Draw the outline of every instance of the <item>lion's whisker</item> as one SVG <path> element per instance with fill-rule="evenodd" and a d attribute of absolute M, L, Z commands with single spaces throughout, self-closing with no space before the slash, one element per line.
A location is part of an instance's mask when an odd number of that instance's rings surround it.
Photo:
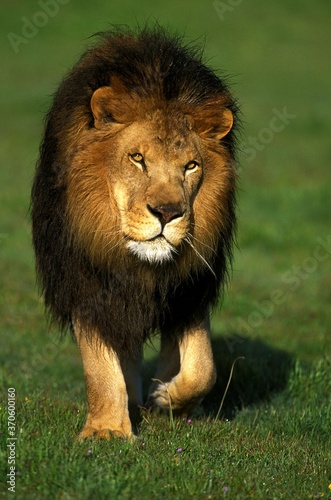
<path fill-rule="evenodd" d="M 189 232 L 189 237 L 192 238 L 200 244 L 205 247 L 209 249 L 216 255 L 217 253 L 214 248 L 213 248 L 209 245 L 208 245 L 194 236 L 190 233 Z"/>
<path fill-rule="evenodd" d="M 124 237 L 115 244 L 109 248 L 109 244 L 110 246 L 115 239 L 116 241 L 116 237 L 113 238 L 113 239 L 108 242 L 105 248 L 106 253 L 107 257 L 113 250 L 119 246 L 124 239 Z"/>
<path fill-rule="evenodd" d="M 122 230 L 118 230 L 110 232 L 109 229 L 96 229 L 93 231 L 91 231 L 91 234 L 108 234 L 110 236 L 116 236 L 122 233 Z"/>
<path fill-rule="evenodd" d="M 212 231 L 203 225 L 201 224 L 197 224 L 196 222 L 192 222 L 190 225 L 193 230 L 196 226 L 196 228 L 200 228 L 203 229 L 204 232 L 209 235 L 212 234 L 213 234 Z"/>
<path fill-rule="evenodd" d="M 207 261 L 198 251 L 194 246 L 193 242 L 190 240 L 189 236 L 187 236 L 184 241 L 186 241 L 196 254 L 202 261 L 205 265 L 211 272 L 215 278 L 216 279 L 218 278 L 210 265 Z"/>

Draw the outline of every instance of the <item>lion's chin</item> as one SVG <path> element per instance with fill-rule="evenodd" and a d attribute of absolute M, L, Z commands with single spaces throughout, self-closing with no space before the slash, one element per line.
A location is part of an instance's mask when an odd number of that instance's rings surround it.
<path fill-rule="evenodd" d="M 176 251 L 175 247 L 168 242 L 163 236 L 147 241 L 139 241 L 131 240 L 127 242 L 127 247 L 131 252 L 142 260 L 147 261 L 151 263 L 160 263 L 172 260 L 173 255 Z"/>

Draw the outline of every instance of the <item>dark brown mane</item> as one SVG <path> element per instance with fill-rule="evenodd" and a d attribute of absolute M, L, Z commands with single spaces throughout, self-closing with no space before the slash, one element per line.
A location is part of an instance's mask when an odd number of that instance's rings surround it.
<path fill-rule="evenodd" d="M 203 64 L 200 49 L 181 45 L 180 37 L 169 37 L 161 28 L 136 32 L 118 30 L 100 35 L 100 42 L 85 53 L 59 87 L 47 118 L 32 194 L 33 241 L 36 255 L 37 273 L 47 308 L 63 330 L 69 327 L 74 316 L 88 329 L 97 329 L 105 342 L 124 354 L 134 352 L 149 335 L 158 330 L 179 333 L 186 327 L 201 321 L 208 304 L 215 305 L 225 280 L 231 257 L 235 220 L 235 176 L 233 164 L 235 153 L 235 128 L 231 130 L 214 153 L 223 155 L 231 172 L 231 185 L 216 217 L 221 220 L 218 225 L 221 229 L 214 236 L 214 250 L 210 265 L 213 271 L 202 265 L 187 272 L 189 265 L 184 254 L 170 263 L 152 265 L 138 261 L 131 255 L 118 256 L 117 262 L 106 266 L 100 265 L 92 259 L 87 248 L 79 247 L 72 236 L 67 210 L 68 196 L 68 175 L 72 158 L 79 146 L 82 136 L 94 126 L 90 102 L 94 91 L 119 79 L 127 90 L 144 102 L 156 100 L 170 109 L 177 102 L 182 109 L 196 110 L 213 101 L 220 101 L 237 116 L 237 106 L 225 83 Z M 210 105 L 201 115 L 207 122 L 210 112 Z M 114 120 L 110 113 L 108 121 Z"/>

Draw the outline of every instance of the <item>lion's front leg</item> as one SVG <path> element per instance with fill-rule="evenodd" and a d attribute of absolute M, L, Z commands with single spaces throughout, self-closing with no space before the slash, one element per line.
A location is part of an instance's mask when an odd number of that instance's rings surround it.
<path fill-rule="evenodd" d="M 185 415 L 189 414 L 200 402 L 206 394 L 210 391 L 214 384 L 216 379 L 216 371 L 211 347 L 209 325 L 209 320 L 207 319 L 197 327 L 186 331 L 178 343 L 163 336 L 161 346 L 160 360 L 156 376 L 156 380 L 152 385 L 149 395 L 149 404 L 156 405 L 167 410 L 172 409 L 175 413 Z"/>
<path fill-rule="evenodd" d="M 128 407 L 128 398 L 126 386 L 120 362 L 117 355 L 113 350 L 106 347 L 96 335 L 87 337 L 81 329 L 76 326 L 75 333 L 82 357 L 89 411 L 85 425 L 80 434 L 80 438 L 86 438 L 92 436 L 103 437 L 109 439 L 111 434 L 121 437 L 132 438 L 133 436 Z"/>

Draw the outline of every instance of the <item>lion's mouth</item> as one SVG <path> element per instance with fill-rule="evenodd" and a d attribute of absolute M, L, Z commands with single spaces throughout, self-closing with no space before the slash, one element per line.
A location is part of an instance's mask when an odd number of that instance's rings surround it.
<path fill-rule="evenodd" d="M 131 252 L 142 260 L 147 261 L 153 263 L 160 263 L 172 260 L 174 252 L 176 254 L 176 249 L 162 234 L 149 240 L 141 241 L 137 241 L 132 239 L 128 239 L 127 244 L 126 242 L 127 247 Z"/>

